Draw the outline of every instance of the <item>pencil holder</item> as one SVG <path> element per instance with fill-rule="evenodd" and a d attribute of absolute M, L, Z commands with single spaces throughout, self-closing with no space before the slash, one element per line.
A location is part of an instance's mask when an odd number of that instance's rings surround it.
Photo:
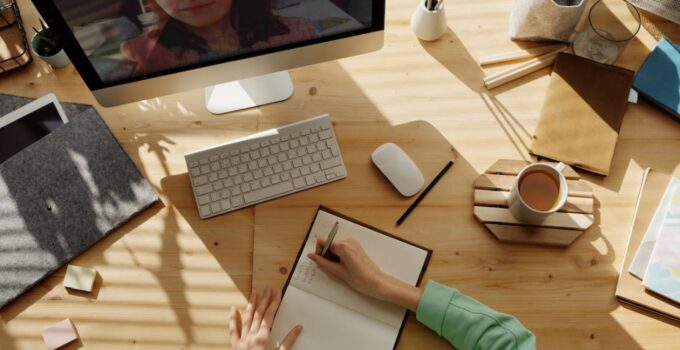
<path fill-rule="evenodd" d="M 412 16 L 411 21 L 411 26 L 414 33 L 419 39 L 426 41 L 433 41 L 438 39 L 446 32 L 447 28 L 445 9 L 442 0 L 431 0 L 435 3 L 434 10 L 428 9 L 426 5 L 427 1 L 421 1 Z"/>
<path fill-rule="evenodd" d="M 509 33 L 512 40 L 546 41 L 560 41 L 567 42 L 579 21 L 585 8 L 585 0 L 513 0 L 510 18 L 510 24 Z"/>

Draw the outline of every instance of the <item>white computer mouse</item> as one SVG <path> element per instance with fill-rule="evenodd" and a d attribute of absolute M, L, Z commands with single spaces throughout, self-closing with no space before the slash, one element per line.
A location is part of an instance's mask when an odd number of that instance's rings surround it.
<path fill-rule="evenodd" d="M 399 147 L 393 143 L 387 143 L 378 147 L 372 154 L 372 161 L 381 171 L 399 192 L 404 196 L 409 197 L 419 192 L 424 184 L 424 178 L 420 170 L 410 157 Z"/>

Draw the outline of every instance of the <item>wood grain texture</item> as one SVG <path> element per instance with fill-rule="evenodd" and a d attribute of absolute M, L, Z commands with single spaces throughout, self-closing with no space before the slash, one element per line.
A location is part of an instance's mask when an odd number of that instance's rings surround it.
<path fill-rule="evenodd" d="M 454 287 L 497 309 L 517 316 L 537 337 L 540 349 L 678 349 L 678 327 L 622 306 L 612 296 L 626 241 L 643 167 L 651 166 L 662 172 L 679 174 L 680 125 L 645 101 L 628 107 L 608 178 L 581 173 L 595 194 L 595 224 L 567 249 L 501 244 L 472 216 L 473 181 L 498 159 L 532 160 L 527 151 L 548 84 L 548 68 L 488 92 L 483 86 L 483 78 L 509 66 L 492 66 L 482 71 L 475 58 L 541 45 L 511 42 L 506 36 L 511 0 L 446 0 L 449 30 L 439 42 L 419 42 L 410 31 L 409 19 L 416 5 L 412 0 L 387 1 L 385 47 L 378 52 L 292 70 L 295 93 L 289 101 L 218 117 L 206 112 L 202 89 L 113 108 L 97 107 L 116 137 L 164 201 L 149 210 L 76 259 L 73 263 L 98 269 L 102 280 L 95 283 L 94 297 L 68 293 L 61 285 L 63 268 L 0 313 L 0 348 L 6 350 L 42 349 L 41 330 L 64 317 L 74 319 L 85 349 L 228 349 L 227 316 L 230 306 L 242 307 L 252 287 L 282 284 L 319 203 L 435 250 L 426 277 Z M 192 198 L 183 157 L 185 153 L 324 112 L 332 115 L 349 170 L 346 180 L 208 220 L 199 220 Z M 393 224 L 412 201 L 399 195 L 370 163 L 370 151 L 386 140 L 397 141 L 414 159 L 429 181 L 447 161 L 454 145 L 458 157 L 455 165 L 400 228 Z M 63 101 L 97 104 L 72 66 L 54 71 L 37 59 L 27 69 L 0 76 L 0 92 L 35 97 L 53 92 Z M 397 349 L 450 349 L 448 344 L 411 317 Z M 616 64 L 636 70 L 656 42 L 644 29 L 628 46 Z M 37 15 L 29 1 L 21 0 L 19 4 L 27 27 L 37 24 Z M 672 40 L 680 41 L 680 32 L 674 24 L 666 32 Z"/>
<path fill-rule="evenodd" d="M 495 190 L 510 191 L 515 181 L 516 177 L 503 175 L 489 174 L 482 174 L 475 180 L 474 187 L 476 188 L 490 190 Z M 567 180 L 568 190 L 569 196 L 582 197 L 592 197 L 593 195 L 592 189 L 584 182 L 576 180 Z"/>
<path fill-rule="evenodd" d="M 582 231 L 576 230 L 539 227 L 528 227 L 522 230 L 517 230 L 517 226 L 496 224 L 485 224 L 485 227 L 490 231 L 501 241 L 508 243 L 513 243 L 534 244 L 550 246 L 565 247 L 573 243 L 582 233 Z"/>
<path fill-rule="evenodd" d="M 530 163 L 525 161 L 517 160 L 499 159 L 484 172 L 488 174 L 507 175 L 517 175 L 525 167 Z M 580 179 L 580 176 L 571 166 L 567 165 L 564 170 L 563 173 L 566 178 L 572 180 L 576 180 Z M 556 162 L 546 161 L 539 161 L 539 163 L 543 163 L 553 165 L 557 164 Z"/>

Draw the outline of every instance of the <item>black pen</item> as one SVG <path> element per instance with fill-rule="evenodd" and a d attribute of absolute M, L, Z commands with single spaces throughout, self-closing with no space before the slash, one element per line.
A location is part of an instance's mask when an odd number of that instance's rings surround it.
<path fill-rule="evenodd" d="M 453 161 L 449 161 L 445 166 L 432 181 L 425 189 L 416 199 L 414 202 L 398 220 L 396 224 L 399 225 L 403 222 L 428 193 L 437 183 L 443 176 L 452 166 L 454 163 Z"/>

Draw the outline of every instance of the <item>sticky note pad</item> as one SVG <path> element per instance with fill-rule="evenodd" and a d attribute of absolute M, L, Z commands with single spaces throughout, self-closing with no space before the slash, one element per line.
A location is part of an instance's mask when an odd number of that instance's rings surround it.
<path fill-rule="evenodd" d="M 64 284 L 64 287 L 82 291 L 91 292 L 93 287 L 95 278 L 97 273 L 96 270 L 88 268 L 80 267 L 73 265 L 68 265 L 66 273 L 63 284 Z"/>
<path fill-rule="evenodd" d="M 69 343 L 78 339 L 78 335 L 76 330 L 73 324 L 70 319 L 66 319 L 49 327 L 43 331 L 42 335 L 43 339 L 49 350 L 54 350 L 59 348 Z"/>

